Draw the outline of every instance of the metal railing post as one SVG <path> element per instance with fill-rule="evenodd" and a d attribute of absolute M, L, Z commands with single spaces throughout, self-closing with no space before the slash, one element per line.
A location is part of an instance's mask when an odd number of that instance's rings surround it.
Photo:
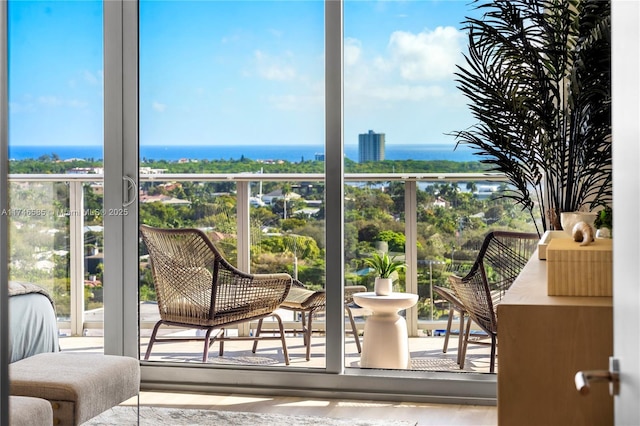
<path fill-rule="evenodd" d="M 236 182 L 237 198 L 237 264 L 239 269 L 250 273 L 250 249 L 251 243 L 250 220 L 250 206 L 249 202 L 250 192 L 250 183 L 247 181 Z M 249 322 L 238 324 L 238 334 L 241 336 L 248 336 L 250 333 L 250 326 Z"/>
<path fill-rule="evenodd" d="M 71 307 L 70 311 L 71 329 L 72 336 L 82 336 L 84 327 L 84 245 L 83 234 L 84 220 L 83 181 L 69 181 L 69 214 L 70 238 L 69 242 L 70 264 L 70 275 Z"/>
<path fill-rule="evenodd" d="M 417 267 L 417 182 L 414 180 L 406 180 L 405 185 L 405 259 L 407 264 L 406 275 L 406 292 L 411 293 L 418 294 Z M 411 337 L 418 337 L 418 310 L 416 305 L 406 310 L 406 316 L 408 332 Z"/>

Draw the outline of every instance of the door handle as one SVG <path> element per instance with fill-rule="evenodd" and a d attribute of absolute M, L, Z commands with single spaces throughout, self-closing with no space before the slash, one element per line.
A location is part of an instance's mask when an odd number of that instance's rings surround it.
<path fill-rule="evenodd" d="M 577 390 L 582 395 L 588 395 L 590 391 L 590 382 L 600 382 L 605 381 L 609 383 L 609 392 L 611 396 L 619 395 L 619 359 L 610 356 L 609 361 L 609 370 L 590 370 L 577 372 L 574 379 Z"/>
<path fill-rule="evenodd" d="M 123 194 L 124 194 L 123 199 L 123 207 L 127 207 L 135 202 L 138 194 L 137 187 L 135 180 L 128 176 L 123 176 L 123 183 L 124 187 Z M 133 197 L 130 196 L 132 189 L 133 191 Z"/>

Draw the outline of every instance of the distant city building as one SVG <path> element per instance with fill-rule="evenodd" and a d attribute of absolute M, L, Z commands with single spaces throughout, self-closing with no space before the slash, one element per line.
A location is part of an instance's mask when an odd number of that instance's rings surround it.
<path fill-rule="evenodd" d="M 376 133 L 372 130 L 370 130 L 365 134 L 359 134 L 359 162 L 361 163 L 373 161 L 383 161 L 385 158 L 385 133 Z"/>
<path fill-rule="evenodd" d="M 315 161 L 325 161 L 325 154 L 323 153 L 315 153 Z"/>

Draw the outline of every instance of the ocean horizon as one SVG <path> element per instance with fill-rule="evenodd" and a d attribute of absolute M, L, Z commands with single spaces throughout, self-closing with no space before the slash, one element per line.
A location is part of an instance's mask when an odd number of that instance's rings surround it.
<path fill-rule="evenodd" d="M 315 160 L 317 155 L 324 155 L 324 147 L 311 145 L 282 145 L 278 146 L 260 145 L 212 146 L 195 145 L 171 146 L 163 146 L 141 145 L 140 150 L 141 161 L 162 160 L 173 162 L 186 159 L 193 160 L 238 160 L 245 158 L 257 161 L 282 160 L 295 163 L 310 160 Z M 415 144 L 393 145 L 388 144 L 385 150 L 385 160 L 412 160 L 427 161 L 444 160 L 460 162 L 479 161 L 479 158 L 469 146 L 460 145 L 454 150 L 455 144 Z M 9 145 L 9 160 L 16 160 L 37 159 L 43 156 L 56 156 L 61 160 L 67 160 L 76 158 L 97 161 L 103 159 L 103 151 L 101 146 L 47 146 L 37 145 L 13 146 Z M 358 161 L 358 145 L 345 145 L 345 156 L 353 161 Z"/>

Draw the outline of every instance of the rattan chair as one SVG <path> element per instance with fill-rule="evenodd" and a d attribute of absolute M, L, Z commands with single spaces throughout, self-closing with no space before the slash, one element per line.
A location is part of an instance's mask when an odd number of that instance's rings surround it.
<path fill-rule="evenodd" d="M 449 282 L 470 318 L 467 322 L 460 361 L 460 369 L 464 368 L 467 347 L 469 340 L 471 321 L 475 322 L 491 339 L 490 372 L 494 373 L 498 330 L 496 310 L 504 294 L 515 280 L 535 250 L 539 236 L 535 233 L 526 233 L 503 231 L 493 231 L 486 236 L 476 260 L 469 273 L 463 277 L 452 275 Z"/>
<path fill-rule="evenodd" d="M 306 361 L 310 360 L 311 338 L 313 330 L 313 317 L 317 312 L 324 311 L 326 307 L 326 295 L 324 290 L 312 290 L 308 289 L 299 281 L 294 279 L 291 289 L 286 298 L 281 305 L 280 308 L 293 311 L 301 315 L 301 331 L 303 335 L 303 341 L 306 348 Z M 363 292 L 367 290 L 365 286 L 353 285 L 355 286 L 345 286 L 344 291 L 344 300 L 345 311 L 349 318 L 351 330 L 345 332 L 353 334 L 358 352 L 361 353 L 361 345 L 358 330 L 355 322 L 353 310 L 358 307 L 353 303 L 353 294 L 359 292 Z M 294 333 L 299 330 L 293 330 Z"/>
<path fill-rule="evenodd" d="M 162 229 L 141 225 L 140 229 L 143 240 L 148 250 L 161 320 L 155 324 L 145 355 L 147 361 L 155 342 L 194 340 L 204 340 L 203 362 L 207 362 L 209 348 L 217 339 L 220 343 L 219 355 L 223 356 L 224 340 L 253 340 L 255 354 L 257 340 L 281 340 L 285 364 L 290 365 L 282 321 L 275 311 L 285 299 L 290 290 L 292 279 L 289 274 L 246 274 L 227 262 L 205 234 L 197 229 Z M 162 324 L 193 329 L 207 330 L 204 337 L 184 338 L 157 337 L 158 329 Z M 226 336 L 225 327 L 257 319 L 261 321 L 255 336 Z M 278 322 L 280 335 L 259 336 L 263 317 L 273 316 Z"/>

